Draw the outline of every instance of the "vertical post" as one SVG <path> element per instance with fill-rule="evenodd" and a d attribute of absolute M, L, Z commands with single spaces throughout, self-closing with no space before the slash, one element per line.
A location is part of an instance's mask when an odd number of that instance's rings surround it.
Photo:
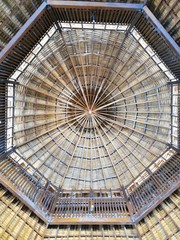
<path fill-rule="evenodd" d="M 7 118 L 7 88 L 7 84 L 5 83 L 0 83 L 0 156 L 4 154 L 6 151 L 6 130 L 7 122 L 6 124 Z"/>
<path fill-rule="evenodd" d="M 171 90 L 171 144 L 170 142 L 171 147 L 178 152 L 180 149 L 180 116 L 179 118 L 180 112 L 180 81 L 173 81 L 169 82 Z M 176 132 L 176 136 L 175 134 Z"/>
<path fill-rule="evenodd" d="M 59 186 L 56 192 L 55 191 L 55 195 L 54 198 L 53 203 L 49 212 L 49 214 L 50 214 L 54 215 L 55 211 L 57 205 L 61 190 L 61 187 Z"/>
<path fill-rule="evenodd" d="M 124 193 L 124 198 L 126 202 L 129 213 L 132 221 L 133 221 L 132 216 L 133 218 L 133 207 L 130 201 L 129 200 L 129 199 L 126 193 L 125 187 L 122 187 L 123 195 Z"/>
<path fill-rule="evenodd" d="M 12 121 L 12 147 L 14 147 L 14 124 L 15 110 L 15 89 L 16 85 L 14 83 L 13 88 L 13 106 Z"/>
<path fill-rule="evenodd" d="M 178 112 L 178 125 L 177 123 L 178 130 L 178 134 L 177 132 L 178 136 L 178 149 L 180 149 L 180 84 L 179 82 L 177 86 L 178 88 L 178 97 L 177 95 L 178 100 L 177 104 Z"/>
<path fill-rule="evenodd" d="M 137 236 L 139 239 L 143 239 L 142 238 L 137 225 L 139 224 L 137 223 L 134 224 L 134 225 L 137 232 Z"/>

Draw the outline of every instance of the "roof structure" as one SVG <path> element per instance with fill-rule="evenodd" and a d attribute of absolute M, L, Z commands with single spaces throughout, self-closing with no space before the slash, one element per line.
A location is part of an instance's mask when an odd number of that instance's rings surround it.
<path fill-rule="evenodd" d="M 2 51 L 0 52 L 1 66 L 0 95 L 1 99 L 0 134 L 0 164 L 1 184 L 8 189 L 39 218 L 48 225 L 110 225 L 114 233 L 117 224 L 123 226 L 126 233 L 129 226 L 139 238 L 143 238 L 146 234 L 142 226 L 148 222 L 150 212 L 156 216 L 156 208 L 165 202 L 169 196 L 177 196 L 178 192 L 172 195 L 179 187 L 179 99 L 180 55 L 178 29 L 178 0 L 166 7 L 167 3 L 136 1 L 123 2 L 117 1 L 57 1 L 49 0 L 45 2 L 38 1 L 28 2 L 20 8 L 15 4 L 12 9 L 12 3 L 2 3 L 4 27 L 0 28 L 3 35 L 1 39 Z M 165 5 L 167 10 L 159 17 L 155 18 Z M 19 10 L 25 16 L 19 24 Z M 173 19 L 168 26 L 167 22 L 170 15 Z M 173 234 L 177 234 L 177 227 Z"/>

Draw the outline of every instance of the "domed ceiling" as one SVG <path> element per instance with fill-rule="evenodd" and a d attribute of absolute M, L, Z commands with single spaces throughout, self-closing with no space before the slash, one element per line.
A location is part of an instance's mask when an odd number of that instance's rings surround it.
<path fill-rule="evenodd" d="M 164 70 L 166 68 L 158 57 L 136 30 L 132 30 L 127 36 L 127 27 L 121 26 L 115 30 L 110 26 L 105 30 L 74 27 L 69 29 L 64 25 L 61 32 L 53 26 L 20 66 L 21 74 L 16 74 L 16 78 L 19 83 L 16 87 L 15 100 L 15 121 L 14 138 L 18 153 L 29 163 L 46 177 L 53 185 L 67 189 L 115 189 L 122 186 L 126 186 L 166 150 L 170 141 L 170 86 L 166 83 L 170 80 Z"/>

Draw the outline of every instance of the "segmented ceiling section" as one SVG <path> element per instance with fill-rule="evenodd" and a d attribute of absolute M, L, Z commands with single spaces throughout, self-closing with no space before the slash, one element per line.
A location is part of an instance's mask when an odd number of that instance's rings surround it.
<path fill-rule="evenodd" d="M 44 0 L 32 0 L 34 1 L 28 0 L 4 0 L 0 1 L 0 51 L 1 51 L 3 47 L 7 44 L 18 31 L 23 25 L 31 16 L 33 14 L 43 1 Z"/>
<path fill-rule="evenodd" d="M 58 29 L 50 37 L 31 62 L 26 59 L 24 64 L 29 63 L 17 80 L 20 84 L 16 87 L 15 110 L 15 142 L 18 152 L 56 186 L 60 186 L 65 189 L 93 189 L 116 188 L 127 185 L 155 160 L 160 156 L 161 152 L 165 150 L 169 141 L 170 125 L 170 86 L 166 83 L 170 80 L 155 61 L 156 56 L 144 41 L 135 39 L 137 32 L 133 31 L 127 36 L 126 31 L 122 30 L 116 31 L 109 30 L 71 29 L 64 28 L 61 34 Z"/>
<path fill-rule="evenodd" d="M 147 2 L 148 6 L 155 16 L 161 23 L 178 44 L 180 44 L 180 1 L 178 0 L 157 0 L 153 1 L 149 1 Z"/>
<path fill-rule="evenodd" d="M 39 7 L 43 0 L 32 0 L 34 1 L 28 0 L 2 0 L 0 3 L 1 12 L 0 15 L 0 52 L 23 25 L 35 11 Z M 179 45 L 180 41 L 179 37 L 180 35 L 180 2 L 177 0 L 166 0 L 164 1 L 158 0 L 154 1 L 147 1 L 147 4 L 150 9 L 173 38 Z M 111 2 L 134 3 L 144 3 L 144 0 L 121 0 L 123 1 L 113 0 L 94 1 L 95 2 Z"/>
<path fill-rule="evenodd" d="M 31 16 L 41 4 L 44 0 L 1 0 L 0 3 L 0 10 L 1 8 L 0 15 L 0 51 L 4 48 L 6 44 L 7 44 L 23 25 Z M 124 0 L 126 1 L 110 0 L 98 1 L 94 0 L 94 2 L 120 2 L 139 3 L 143 3 L 143 0 Z M 79 0 L 74 0 L 77 1 Z"/>

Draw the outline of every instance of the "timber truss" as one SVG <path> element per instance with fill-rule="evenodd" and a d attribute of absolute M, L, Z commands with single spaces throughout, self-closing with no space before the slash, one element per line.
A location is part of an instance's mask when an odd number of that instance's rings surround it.
<path fill-rule="evenodd" d="M 57 1 L 49 0 L 41 5 L 20 30 L 0 53 L 1 70 L 0 91 L 1 103 L 0 110 L 2 114 L 0 116 L 0 136 L 1 140 L 0 147 L 1 160 L 0 165 L 0 182 L 40 217 L 44 221 L 50 224 L 134 224 L 138 222 L 161 202 L 179 187 L 179 163 L 180 157 L 179 152 L 180 148 L 179 131 L 179 115 L 175 116 L 174 111 L 179 112 L 179 81 L 180 75 L 179 68 L 180 50 L 176 43 L 153 15 L 147 7 L 142 4 L 114 3 L 74 1 Z M 167 150 L 127 186 L 117 189 L 109 189 L 69 191 L 53 185 L 37 170 L 23 159 L 16 151 L 16 147 L 13 142 L 14 126 L 14 100 L 15 88 L 18 83 L 11 78 L 23 61 L 33 50 L 43 38 L 43 37 L 52 27 L 61 32 L 62 25 L 71 28 L 79 27 L 79 23 L 85 28 L 94 28 L 100 26 L 105 28 L 109 26 L 115 28 L 120 25 L 127 26 L 125 29 L 125 39 L 133 28 L 135 29 L 152 48 L 157 54 L 172 77 L 169 81 L 171 92 L 169 93 L 171 97 L 171 140 Z M 12 90 L 12 95 L 8 96 L 8 90 L 9 86 Z M 12 115 L 8 116 L 7 109 L 12 109 Z M 12 105 L 8 107 L 8 101 L 12 98 Z M 10 127 L 6 124 L 8 120 Z"/>

